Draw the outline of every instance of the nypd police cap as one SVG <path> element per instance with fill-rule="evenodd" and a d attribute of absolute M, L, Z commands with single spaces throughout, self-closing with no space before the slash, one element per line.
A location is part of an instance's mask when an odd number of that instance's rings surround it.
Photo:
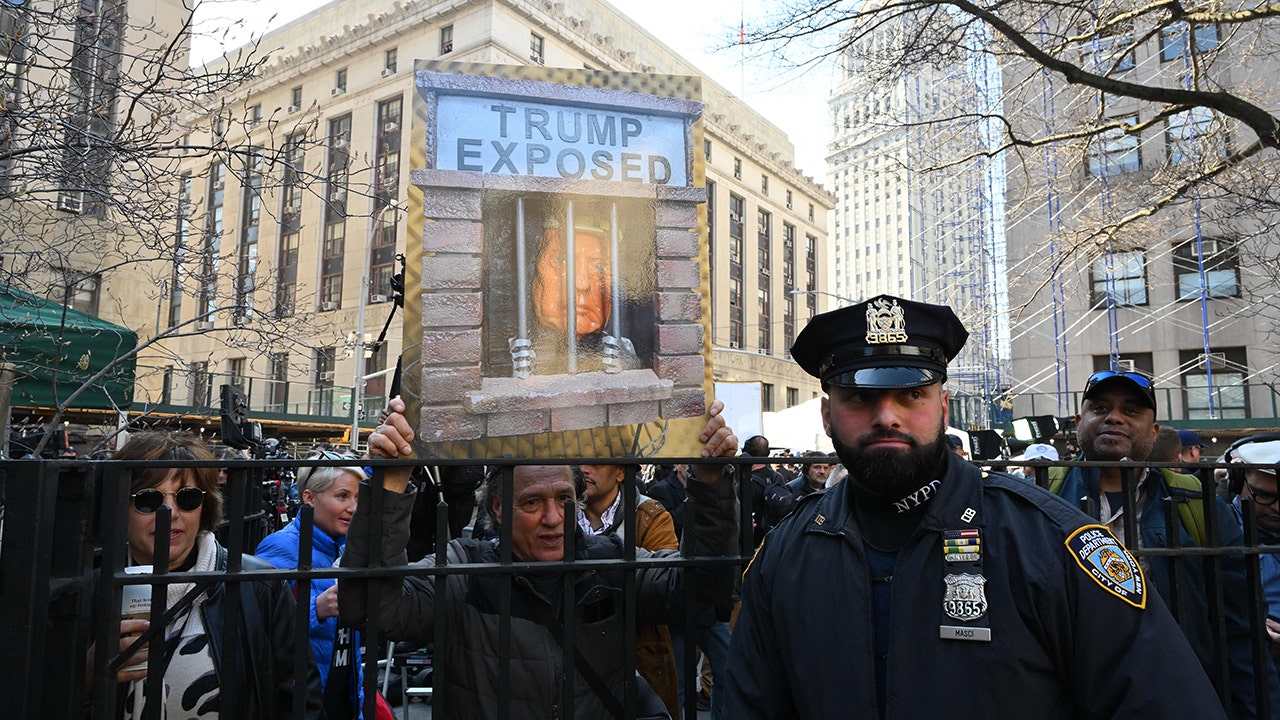
<path fill-rule="evenodd" d="M 823 385 L 874 388 L 906 388 L 924 386 L 945 380 L 947 363 L 957 355 L 968 337 L 968 332 L 949 307 L 916 302 L 882 294 L 865 302 L 815 316 L 800 333 L 791 349 L 792 356 L 806 372 L 822 380 Z"/>

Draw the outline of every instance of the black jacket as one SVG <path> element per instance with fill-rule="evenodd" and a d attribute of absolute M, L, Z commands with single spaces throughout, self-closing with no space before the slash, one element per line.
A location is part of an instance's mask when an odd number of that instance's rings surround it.
<path fill-rule="evenodd" d="M 674 471 L 651 486 L 645 494 L 661 503 L 671 516 L 677 538 L 681 538 L 683 534 L 683 528 L 684 502 L 688 494 L 685 484 L 680 481 Z"/>
<path fill-rule="evenodd" d="M 1037 486 L 1001 473 L 986 473 L 948 452 L 945 473 L 917 528 L 897 554 L 889 584 L 890 626 L 875 627 L 868 553 L 850 497 L 851 480 L 801 499 L 796 510 L 769 535 L 745 574 L 741 611 L 731 640 L 726 682 L 726 717 L 743 720 L 816 718 L 994 720 L 1033 718 L 1037 720 L 1167 718 L 1225 718 L 1223 709 L 1190 646 L 1156 593 L 1140 582 L 1141 592 L 1108 589 L 1094 576 L 1092 559 L 1106 552 L 1105 566 L 1114 578 L 1137 566 L 1132 557 L 1086 515 Z M 979 534 L 981 584 L 974 584 L 965 563 L 944 561 L 947 532 Z M 877 704 L 875 641 L 876 632 L 888 632 L 886 707 Z M 976 620 L 955 620 L 969 612 L 964 594 L 947 592 L 965 574 L 984 606 Z M 984 643 L 979 628 L 991 631 Z"/>
<path fill-rule="evenodd" d="M 502 668 L 508 667 L 511 718 L 565 718 L 562 703 L 564 649 L 556 634 L 570 632 L 563 611 L 563 579 L 555 573 L 533 571 L 516 574 L 510 584 L 509 651 L 501 655 L 503 578 L 498 574 L 450 574 L 442 584 L 426 574 L 393 575 L 379 579 L 379 606 L 369 607 L 369 580 L 352 577 L 339 582 L 339 608 L 343 621 L 364 630 L 369 615 L 375 612 L 382 638 L 435 643 L 436 717 L 452 720 L 488 720 L 498 717 Z M 620 699 L 624 673 L 626 571 L 585 568 L 576 578 L 572 628 L 575 650 L 616 696 Z M 370 518 L 371 488 L 363 483 L 358 507 L 350 527 L 343 565 L 349 569 L 370 565 L 370 540 L 375 529 L 383 532 L 382 566 L 404 567 L 409 515 L 414 493 L 385 493 L 382 518 Z M 736 547 L 736 505 L 731 482 L 705 483 L 691 479 L 688 492 L 695 497 L 697 555 L 731 555 Z M 640 567 L 634 573 L 636 624 L 667 622 L 683 614 L 684 574 L 678 567 Z M 730 593 L 734 571 L 730 566 L 713 566 L 697 571 L 695 604 L 704 609 Z M 624 543 L 615 535 L 583 536 L 569 517 L 578 560 L 620 559 Z M 499 551 L 495 542 L 457 538 L 447 545 L 448 565 L 498 561 Z M 597 720 L 610 717 L 596 691 L 579 675 L 574 685 L 575 718 Z M 678 551 L 649 552 L 637 547 L 637 559 L 678 557 Z M 436 637 L 435 613 L 445 613 L 443 638 Z M 425 566 L 435 562 L 434 555 L 421 561 Z"/>

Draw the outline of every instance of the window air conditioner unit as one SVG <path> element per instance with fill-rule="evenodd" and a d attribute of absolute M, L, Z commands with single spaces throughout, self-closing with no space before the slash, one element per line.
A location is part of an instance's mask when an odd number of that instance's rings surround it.
<path fill-rule="evenodd" d="M 224 189 L 225 185 L 225 180 L 217 180 L 212 186 L 214 190 L 220 190 Z"/>
<path fill-rule="evenodd" d="M 344 150 L 348 148 L 350 144 L 349 139 L 343 138 L 337 138 L 333 143 L 333 148 L 339 150 Z"/>
<path fill-rule="evenodd" d="M 331 96 L 335 97 L 340 95 L 345 94 L 346 90 L 344 88 L 336 87 L 331 90 Z"/>
<path fill-rule="evenodd" d="M 374 294 L 370 296 L 370 303 L 383 303 L 388 301 L 388 296 L 384 294 Z"/>
<path fill-rule="evenodd" d="M 730 340 L 729 345 L 730 349 L 738 349 L 740 346 L 739 342 L 736 340 Z"/>
<path fill-rule="evenodd" d="M 214 325 L 212 321 L 199 321 L 195 323 L 195 327 L 196 331 L 209 331 L 213 329 Z"/>
<path fill-rule="evenodd" d="M 1227 360 L 1224 352 L 1211 352 L 1204 356 L 1206 367 L 1211 368 L 1220 369 L 1226 366 Z"/>
<path fill-rule="evenodd" d="M 333 382 L 335 375 L 333 371 L 329 371 L 327 372 L 320 372 L 318 378 L 320 382 Z"/>
<path fill-rule="evenodd" d="M 289 215 L 298 215 L 300 211 L 300 207 L 297 203 L 288 205 L 284 209 L 284 214 Z"/>
<path fill-rule="evenodd" d="M 385 68 L 381 71 L 381 75 L 383 78 L 392 76 L 396 74 L 396 68 Z"/>
<path fill-rule="evenodd" d="M 56 206 L 57 210 L 76 214 L 80 214 L 83 210 L 83 202 L 81 196 L 78 194 L 59 194 Z"/>
<path fill-rule="evenodd" d="M 330 202 L 345 202 L 347 194 L 345 190 L 335 190 L 330 193 L 329 198 Z"/>
<path fill-rule="evenodd" d="M 392 133 L 398 131 L 399 127 L 398 123 L 393 121 L 387 121 L 383 126 L 383 133 Z"/>
<path fill-rule="evenodd" d="M 1131 373 L 1136 371 L 1135 362 L 1131 359 L 1118 359 L 1117 364 L 1119 371 L 1127 373 Z"/>
<path fill-rule="evenodd" d="M 289 105 L 287 109 L 287 113 L 297 113 L 301 108 L 297 105 Z"/>
<path fill-rule="evenodd" d="M 333 311 L 338 309 L 338 303 L 334 301 L 326 301 L 321 303 L 321 311 Z"/>

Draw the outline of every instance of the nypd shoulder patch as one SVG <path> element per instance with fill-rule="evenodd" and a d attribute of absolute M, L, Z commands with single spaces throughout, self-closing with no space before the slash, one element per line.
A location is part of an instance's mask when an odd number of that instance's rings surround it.
<path fill-rule="evenodd" d="M 1144 609 L 1146 602 L 1146 589 L 1145 578 L 1138 562 L 1114 536 L 1106 526 L 1094 524 L 1081 527 L 1069 536 L 1065 542 L 1073 557 L 1082 570 L 1101 587 L 1138 609 Z"/>

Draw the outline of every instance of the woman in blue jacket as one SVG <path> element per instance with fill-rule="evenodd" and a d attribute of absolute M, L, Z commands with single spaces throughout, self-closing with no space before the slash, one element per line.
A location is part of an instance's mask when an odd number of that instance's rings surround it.
<path fill-rule="evenodd" d="M 345 467 L 308 467 L 300 470 L 297 485 L 303 502 L 313 506 L 312 568 L 318 570 L 335 566 L 345 544 L 349 524 L 356 508 L 359 484 L 365 477 L 364 470 L 357 466 Z M 312 580 L 310 586 L 310 643 L 325 691 L 327 710 L 332 700 L 329 684 L 334 645 L 338 632 L 338 600 L 336 578 L 318 578 Z M 287 526 L 263 539 L 254 554 L 282 569 L 298 568 L 301 522 L 300 515 Z M 359 650 L 359 639 L 352 639 L 351 673 L 346 677 L 351 694 L 348 700 L 354 717 L 359 717 L 362 703 Z M 306 458 L 320 460 L 352 460 L 347 456 L 329 451 L 323 451 Z"/>

